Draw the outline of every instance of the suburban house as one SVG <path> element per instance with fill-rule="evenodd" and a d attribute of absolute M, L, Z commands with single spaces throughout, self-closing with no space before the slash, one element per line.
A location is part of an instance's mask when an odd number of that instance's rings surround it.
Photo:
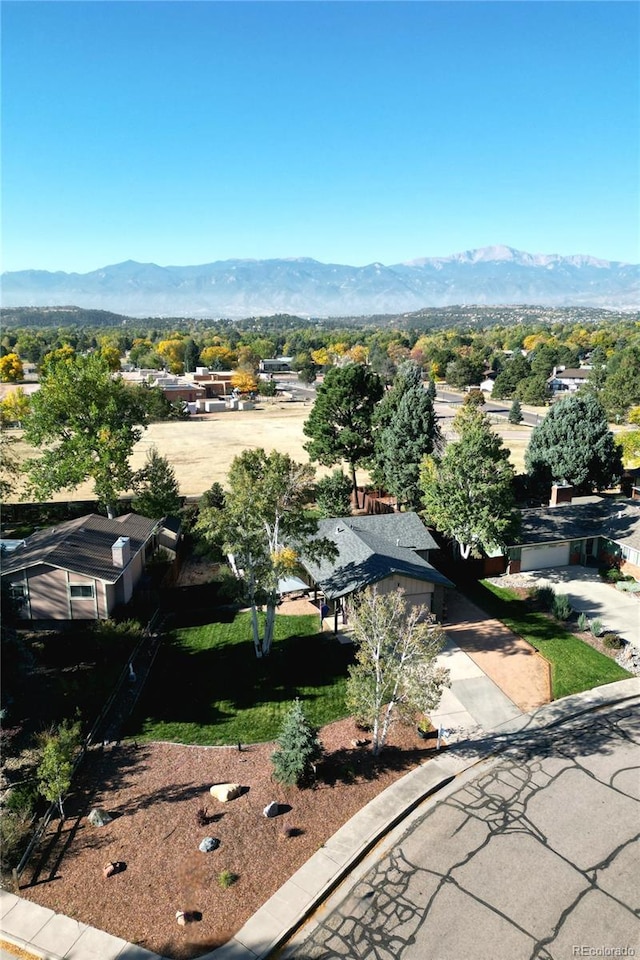
<path fill-rule="evenodd" d="M 553 371 L 547 382 L 549 389 L 554 396 L 567 392 L 576 392 L 587 380 L 592 368 L 572 368 L 554 367 Z"/>
<path fill-rule="evenodd" d="M 521 525 L 518 543 L 508 546 L 507 570 L 511 573 L 577 564 L 605 566 L 616 565 L 624 572 L 640 580 L 640 502 L 630 499 L 612 499 L 593 496 L 571 500 L 571 486 L 559 485 L 549 507 L 521 510 Z"/>
<path fill-rule="evenodd" d="M 114 519 L 92 514 L 35 532 L 2 557 L 2 580 L 19 604 L 21 618 L 32 620 L 88 620 L 109 618 L 117 606 L 128 602 L 142 576 L 146 562 L 155 552 L 164 529 L 162 522 L 131 513 Z M 168 538 L 177 537 L 175 530 L 167 530 Z"/>
<path fill-rule="evenodd" d="M 328 615 L 333 614 L 336 632 L 339 622 L 346 623 L 345 599 L 371 586 L 381 593 L 391 592 L 399 588 L 404 590 L 407 603 L 426 606 L 440 621 L 443 617 L 445 590 L 455 586 L 428 562 L 429 553 L 439 547 L 415 512 L 327 519 L 318 521 L 317 538 L 325 538 L 336 547 L 335 557 L 315 560 L 303 555 L 301 562 L 310 586 L 322 592 Z"/>

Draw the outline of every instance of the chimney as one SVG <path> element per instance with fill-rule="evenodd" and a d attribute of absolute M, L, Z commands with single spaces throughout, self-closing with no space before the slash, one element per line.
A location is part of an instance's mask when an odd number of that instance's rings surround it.
<path fill-rule="evenodd" d="M 130 539 L 129 537 L 119 537 L 112 546 L 112 559 L 114 567 L 122 568 L 126 567 L 131 558 Z"/>
<path fill-rule="evenodd" d="M 557 482 L 552 485 L 549 506 L 554 507 L 564 504 L 572 504 L 573 486 L 565 481 Z"/>

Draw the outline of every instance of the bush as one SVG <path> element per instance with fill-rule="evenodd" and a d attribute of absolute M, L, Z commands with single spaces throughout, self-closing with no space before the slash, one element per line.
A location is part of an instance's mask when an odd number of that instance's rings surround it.
<path fill-rule="evenodd" d="M 601 567 L 598 572 L 600 577 L 608 582 L 615 583 L 624 578 L 624 576 L 617 567 Z"/>
<path fill-rule="evenodd" d="M 6 810 L 10 811 L 22 819 L 29 821 L 33 817 L 38 799 L 40 795 L 36 786 L 32 784 L 22 784 L 12 789 L 4 804 Z"/>
<path fill-rule="evenodd" d="M 31 824 L 31 817 L 25 818 L 20 814 L 10 810 L 4 810 L 0 819 L 0 867 L 3 872 L 8 872 L 17 865 L 26 846 Z"/>
<path fill-rule="evenodd" d="M 602 621 L 598 619 L 594 619 L 594 620 L 590 622 L 590 631 L 594 637 L 600 637 L 603 628 Z"/>
<path fill-rule="evenodd" d="M 566 595 L 558 595 L 553 598 L 552 611 L 554 617 L 558 620 L 564 622 L 568 620 L 572 612 L 572 608 L 569 600 Z"/>
<path fill-rule="evenodd" d="M 217 881 L 221 889 L 227 889 L 233 885 L 237 881 L 238 877 L 235 873 L 227 869 L 224 869 L 218 874 Z"/>
<path fill-rule="evenodd" d="M 589 621 L 587 616 L 584 612 L 579 614 L 577 621 L 577 625 L 578 629 L 582 632 L 586 632 L 589 628 Z"/>
<path fill-rule="evenodd" d="M 612 632 L 607 632 L 602 635 L 601 639 L 603 644 L 608 648 L 618 650 L 622 649 L 624 645 L 624 641 L 616 634 Z"/>
<path fill-rule="evenodd" d="M 556 595 L 554 590 L 550 585 L 534 588 L 532 596 L 534 600 L 538 603 L 541 609 L 548 611 L 552 609 L 553 607 Z"/>

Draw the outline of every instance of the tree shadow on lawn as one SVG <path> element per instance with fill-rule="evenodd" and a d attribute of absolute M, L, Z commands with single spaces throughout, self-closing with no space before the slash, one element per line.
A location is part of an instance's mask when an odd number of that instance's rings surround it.
<path fill-rule="evenodd" d="M 275 640 L 270 657 L 257 659 L 251 638 L 239 643 L 224 642 L 199 649 L 190 646 L 176 633 L 165 638 L 142 696 L 127 725 L 126 736 L 141 735 L 145 723 L 212 725 L 222 723 L 241 711 L 273 703 L 277 704 L 291 702 L 298 696 L 308 701 L 314 696 L 308 690 L 332 687 L 338 680 L 346 678 L 348 665 L 353 661 L 353 650 L 321 634 L 298 635 Z M 230 704 L 231 710 L 225 711 L 221 703 Z"/>

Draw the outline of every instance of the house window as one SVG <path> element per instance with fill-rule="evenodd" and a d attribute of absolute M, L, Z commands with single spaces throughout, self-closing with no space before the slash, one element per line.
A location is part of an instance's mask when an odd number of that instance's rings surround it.
<path fill-rule="evenodd" d="M 70 584 L 70 597 L 73 599 L 94 599 L 94 588 L 93 584 Z"/>
<path fill-rule="evenodd" d="M 9 586 L 9 594 L 12 600 L 16 602 L 19 605 L 23 604 L 27 598 L 27 588 L 25 584 L 21 583 L 11 583 Z"/>

